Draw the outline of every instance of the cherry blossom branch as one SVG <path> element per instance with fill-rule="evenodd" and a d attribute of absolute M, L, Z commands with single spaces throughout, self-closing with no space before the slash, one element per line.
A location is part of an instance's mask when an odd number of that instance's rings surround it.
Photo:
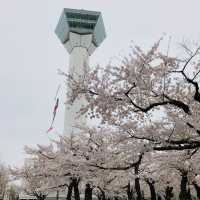
<path fill-rule="evenodd" d="M 168 101 L 156 102 L 151 104 L 146 107 L 142 107 L 138 105 L 135 103 L 134 102 L 129 95 L 129 94 L 133 88 L 134 86 L 135 88 L 135 84 L 125 93 L 124 93 L 127 98 L 129 99 L 131 104 L 135 107 L 141 111 L 146 113 L 151 110 L 155 107 L 163 105 L 167 105 L 168 104 L 173 105 L 183 110 L 185 113 L 190 114 L 190 110 L 189 106 L 182 102 L 177 100 L 175 100 L 171 98 L 166 95 L 163 96 L 168 99 Z"/>
<path fill-rule="evenodd" d="M 128 170 L 137 166 L 140 164 L 144 155 L 144 152 L 140 153 L 140 154 L 138 159 L 139 160 L 133 163 L 128 166 L 124 167 L 104 167 L 97 164 L 90 164 L 90 166 L 95 167 L 99 169 L 106 170 L 114 170 L 118 171 L 123 170 Z"/>
<path fill-rule="evenodd" d="M 200 103 L 200 97 L 199 86 L 197 82 L 193 80 L 197 77 L 196 76 L 200 73 L 200 71 L 196 73 L 196 75 L 191 79 L 186 75 L 185 70 L 188 65 L 195 56 L 199 53 L 200 48 L 199 46 L 196 50 L 186 62 L 185 65 L 184 65 L 182 70 L 178 71 L 172 71 L 176 73 L 181 73 L 185 79 L 188 83 L 193 85 L 195 89 L 194 100 L 195 100 Z"/>
<path fill-rule="evenodd" d="M 45 154 L 41 151 L 39 149 L 38 153 L 39 151 L 39 154 L 48 159 L 52 160 L 56 158 L 56 156 L 54 157 L 49 156 Z"/>
<path fill-rule="evenodd" d="M 164 94 L 164 97 L 169 100 L 168 101 L 156 102 L 151 104 L 146 107 L 142 107 L 138 105 L 135 103 L 134 102 L 129 95 L 129 94 L 131 91 L 135 86 L 135 83 L 128 91 L 123 94 L 128 98 L 130 103 L 136 108 L 139 110 L 134 110 L 134 112 L 138 112 L 141 111 L 145 113 L 146 113 L 156 107 L 164 105 L 172 105 L 181 109 L 190 116 L 191 113 L 190 109 L 188 105 L 180 101 L 173 99 L 168 96 Z M 98 93 L 91 90 L 84 91 L 87 92 L 92 95 L 96 96 L 100 96 L 99 95 Z M 124 101 L 124 99 L 122 98 L 117 97 L 113 97 L 113 100 L 116 101 Z"/>
<path fill-rule="evenodd" d="M 153 150 L 160 151 L 176 151 L 174 150 L 180 151 L 192 149 L 200 148 L 200 142 L 192 142 L 190 143 L 181 144 L 175 145 L 169 145 L 159 146 L 155 146 L 154 145 Z"/>
<path fill-rule="evenodd" d="M 182 71 L 184 71 L 185 70 L 187 66 L 190 62 L 198 53 L 200 49 L 200 48 L 199 46 L 196 50 L 186 62 L 184 66 L 183 67 Z"/>
<path fill-rule="evenodd" d="M 193 149 L 200 148 L 200 141 L 197 140 L 197 141 L 187 139 L 175 140 L 165 140 L 164 142 L 156 140 L 152 138 L 142 136 L 132 135 L 134 134 L 127 132 L 129 133 L 131 137 L 129 138 L 133 138 L 141 140 L 146 140 L 153 143 L 153 150 L 159 151 L 163 151 L 170 150 L 170 151 L 175 150 L 180 150 Z"/>
<path fill-rule="evenodd" d="M 192 79 L 193 80 L 199 75 L 200 71 L 200 69 L 194 76 Z"/>
<path fill-rule="evenodd" d="M 48 189 L 55 189 L 59 188 L 68 187 L 70 185 L 66 184 L 62 184 L 57 186 L 51 187 Z"/>
<path fill-rule="evenodd" d="M 199 130 L 194 127 L 195 126 L 190 123 L 188 122 L 186 123 L 188 127 L 194 129 L 199 136 L 200 136 L 200 130 Z"/>

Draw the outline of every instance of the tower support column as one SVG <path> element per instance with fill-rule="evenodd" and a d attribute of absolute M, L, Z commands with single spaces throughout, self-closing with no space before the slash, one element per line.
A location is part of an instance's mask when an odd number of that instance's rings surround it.
<path fill-rule="evenodd" d="M 89 54 L 88 50 L 91 45 L 92 41 L 92 36 L 91 34 L 87 35 L 82 35 L 74 33 L 70 33 L 69 41 L 64 45 L 67 50 L 70 54 L 70 59 L 68 71 L 69 75 L 73 78 L 74 81 L 81 84 L 87 74 L 89 70 Z M 80 115 L 79 112 L 81 108 L 87 105 L 87 102 L 83 95 L 79 94 L 79 95 L 75 100 L 72 105 L 68 103 L 65 106 L 64 128 L 64 135 L 68 135 L 74 133 L 76 133 L 81 130 L 76 126 L 86 126 L 86 124 L 87 120 L 85 115 Z M 67 87 L 67 92 L 70 96 L 71 94 L 71 88 Z M 66 101 L 67 103 L 68 101 L 68 97 Z"/>
<path fill-rule="evenodd" d="M 80 130 L 77 127 L 77 125 L 85 126 L 86 124 L 86 116 L 84 115 L 79 115 L 79 112 L 81 108 L 87 105 L 87 102 L 83 95 L 80 94 L 75 100 L 72 105 L 68 103 L 65 106 L 64 128 L 64 135 L 68 135 L 76 132 Z M 84 79 L 85 76 L 89 69 L 89 54 L 86 48 L 82 47 L 75 47 L 72 51 L 70 55 L 70 59 L 69 72 L 70 76 L 74 78 L 72 79 L 78 83 L 81 83 Z M 70 96 L 71 94 L 71 88 L 67 87 L 67 94 L 68 92 Z M 66 103 L 67 101 L 68 101 L 68 97 L 67 99 Z"/>

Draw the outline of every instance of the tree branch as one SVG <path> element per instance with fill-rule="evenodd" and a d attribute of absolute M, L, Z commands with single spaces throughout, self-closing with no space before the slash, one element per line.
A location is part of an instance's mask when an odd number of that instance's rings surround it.
<path fill-rule="evenodd" d="M 128 90 L 130 91 L 125 93 L 124 93 L 127 98 L 129 99 L 131 104 L 135 107 L 141 111 L 146 113 L 151 110 L 155 107 L 163 105 L 165 105 L 169 104 L 177 107 L 183 110 L 186 113 L 191 115 L 189 106 L 182 102 L 177 100 L 172 99 L 166 95 L 164 95 L 168 100 L 169 101 L 156 102 L 151 104 L 146 107 L 142 107 L 138 105 L 135 103 L 134 102 L 129 95 L 129 93 L 131 90 Z"/>
<path fill-rule="evenodd" d="M 173 145 L 157 146 L 153 147 L 153 150 L 160 151 L 171 151 L 175 150 L 180 151 L 192 149 L 200 148 L 200 143 L 190 143 L 192 144 L 187 144 Z"/>
<path fill-rule="evenodd" d="M 128 166 L 124 167 L 104 167 L 97 164 L 90 164 L 90 166 L 95 167 L 99 169 L 106 170 L 116 170 L 114 171 L 127 170 L 133 168 L 137 166 L 141 163 L 144 153 L 143 151 L 142 154 L 141 152 L 138 159 L 139 160 L 133 163 Z"/>

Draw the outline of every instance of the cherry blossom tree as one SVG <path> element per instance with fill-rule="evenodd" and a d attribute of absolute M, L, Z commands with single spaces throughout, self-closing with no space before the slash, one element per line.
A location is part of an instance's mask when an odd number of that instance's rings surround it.
<path fill-rule="evenodd" d="M 26 152 L 29 157 L 24 167 L 16 171 L 15 176 L 24 180 L 26 192 L 35 195 L 39 200 L 43 200 L 50 190 L 67 190 L 67 200 L 71 200 L 73 192 L 75 200 L 80 200 L 80 193 L 85 193 L 85 200 L 91 200 L 94 193 L 100 200 L 124 198 L 142 200 L 147 196 L 154 200 L 162 197 L 157 193 L 163 193 L 163 197 L 168 200 L 172 199 L 174 193 L 179 193 L 180 200 L 190 199 L 195 191 L 199 199 L 200 185 L 198 178 L 200 174 L 200 166 L 198 162 L 200 155 L 199 151 L 200 145 L 200 92 L 199 88 L 200 78 L 200 48 L 197 43 L 190 47 L 186 45 L 181 45 L 184 53 L 180 56 L 170 56 L 168 50 L 165 54 L 159 50 L 162 40 L 161 38 L 147 53 L 137 46 L 131 49 L 130 55 L 122 60 L 121 64 L 110 64 L 102 70 L 99 66 L 78 82 L 65 74 L 68 78 L 68 86 L 72 89 L 67 98 L 71 104 L 81 95 L 85 95 L 88 104 L 80 110 L 79 115 L 86 114 L 89 118 L 102 122 L 97 126 L 79 127 L 80 133 L 63 137 L 47 146 L 39 145 L 35 148 L 26 147 Z"/>
<path fill-rule="evenodd" d="M 199 84 L 200 64 L 199 62 L 200 48 L 197 43 L 193 49 L 183 44 L 184 55 L 179 57 L 174 56 L 169 56 L 168 52 L 164 54 L 163 52 L 159 51 L 159 47 L 162 40 L 159 40 L 149 51 L 145 52 L 137 46 L 133 48 L 129 56 L 124 58 L 121 64 L 115 65 L 110 64 L 104 69 L 97 68 L 88 75 L 84 80 L 79 83 L 71 78 L 69 85 L 73 91 L 69 99 L 69 103 L 73 103 L 74 99 L 83 92 L 87 98 L 88 104 L 85 108 L 81 109 L 81 114 L 86 113 L 92 118 L 100 118 L 102 122 L 116 127 L 125 134 L 128 132 L 132 138 L 136 138 L 139 140 L 146 140 L 152 144 L 152 148 L 157 151 L 174 150 L 194 149 L 200 147 L 199 136 L 200 138 L 199 115 L 199 109 L 200 99 Z"/>
<path fill-rule="evenodd" d="M 137 46 L 133 48 L 129 56 L 124 58 L 121 64 L 110 64 L 103 69 L 98 66 L 95 70 L 91 71 L 85 79 L 78 83 L 69 76 L 69 86 L 73 91 L 70 95 L 68 103 L 71 103 L 80 95 L 84 94 L 89 104 L 80 110 L 80 114 L 87 114 L 91 119 L 96 118 L 100 119 L 102 126 L 110 127 L 110 130 L 116 130 L 118 138 L 126 138 L 125 146 L 131 151 L 131 147 L 139 156 L 141 148 L 145 147 L 147 152 L 151 151 L 161 159 L 163 165 L 167 164 L 170 156 L 162 158 L 162 154 L 158 153 L 160 150 L 164 155 L 168 151 L 180 161 L 182 154 L 180 151 L 186 152 L 192 150 L 199 156 L 200 138 L 200 129 L 199 125 L 200 117 L 200 93 L 199 89 L 200 77 L 200 44 L 194 44 L 191 45 L 181 44 L 182 52 L 181 56 L 169 56 L 169 48 L 166 53 L 159 50 L 162 40 L 161 38 L 147 53 Z M 113 163 L 110 158 L 108 162 L 95 166 L 104 170 L 127 170 L 127 167 L 134 168 L 134 166 L 124 164 L 123 156 L 118 159 L 119 164 Z M 169 170 L 165 169 L 163 172 L 168 177 Z M 152 188 L 148 178 L 145 182 Z M 191 160 L 195 165 L 197 158 Z M 154 163 L 160 162 L 155 159 Z M 158 169 L 157 174 L 162 170 Z M 138 174 L 136 169 L 135 174 Z M 126 148 L 124 152 L 126 155 Z"/>
<path fill-rule="evenodd" d="M 183 187 L 181 186 L 182 166 L 187 166 L 182 170 L 187 170 L 188 163 L 195 163 L 198 158 L 197 150 L 194 150 L 187 154 L 183 151 L 178 152 L 174 151 L 169 155 L 167 152 L 157 153 L 153 152 L 144 145 L 141 149 L 141 143 L 137 144 L 133 144 L 131 138 L 121 137 L 118 132 L 110 132 L 106 129 L 98 130 L 89 128 L 83 132 L 70 137 L 61 137 L 59 141 L 53 141 L 53 144 L 49 146 L 42 146 L 40 145 L 36 148 L 26 148 L 26 151 L 32 159 L 28 159 L 30 167 L 28 169 L 29 174 L 34 172 L 33 180 L 29 178 L 28 180 L 34 190 L 47 193 L 47 191 L 60 190 L 67 190 L 67 199 L 70 200 L 73 192 L 76 199 L 80 199 L 80 193 L 85 193 L 85 199 L 92 199 L 92 194 L 96 194 L 101 199 L 130 197 L 129 199 L 136 197 L 139 200 L 144 198 L 142 190 L 147 197 L 151 196 L 152 200 L 157 198 L 159 190 L 163 191 L 164 195 L 169 200 L 172 196 L 172 187 L 176 192 L 184 189 L 195 185 L 199 188 L 199 184 L 194 177 L 198 175 L 198 165 L 194 167 L 189 167 L 189 175 L 187 177 L 188 180 Z M 132 146 L 136 146 L 133 152 Z M 34 161 L 30 162 L 34 157 Z M 27 179 L 27 171 L 25 176 Z M 34 171 L 30 166 L 33 166 Z M 39 178 L 40 182 L 37 181 Z"/>
<path fill-rule="evenodd" d="M 4 165 L 0 163 L 0 198 L 3 199 L 4 199 L 4 198 L 6 191 L 7 185 L 9 181 L 9 177 L 8 170 Z"/>
<path fill-rule="evenodd" d="M 47 171 L 51 165 L 48 165 L 46 159 L 45 159 L 41 157 L 37 156 L 37 152 L 41 150 L 42 146 L 41 147 L 40 145 L 38 150 L 32 148 L 26 147 L 25 148 L 25 152 L 27 153 L 28 157 L 25 161 L 25 163 L 23 167 L 19 168 L 12 168 L 10 169 L 12 176 L 14 180 L 20 180 L 22 184 L 22 189 L 25 193 L 29 195 L 34 196 L 39 200 L 45 200 L 47 196 L 49 191 L 49 184 L 51 184 L 53 175 L 49 177 L 50 172 Z M 44 148 L 49 150 L 53 148 L 50 145 L 48 148 Z"/>

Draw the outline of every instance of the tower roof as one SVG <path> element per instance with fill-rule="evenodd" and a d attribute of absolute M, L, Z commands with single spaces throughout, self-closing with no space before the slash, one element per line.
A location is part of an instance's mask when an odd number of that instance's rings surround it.
<path fill-rule="evenodd" d="M 99 46 L 106 36 L 105 29 L 102 17 L 101 12 L 92 11 L 84 10 L 80 10 L 74 9 L 64 8 L 57 26 L 55 32 L 58 37 L 63 44 L 65 44 L 69 39 L 69 33 L 71 32 L 83 35 L 88 34 L 92 34 L 92 40 L 93 44 L 97 47 Z"/>

